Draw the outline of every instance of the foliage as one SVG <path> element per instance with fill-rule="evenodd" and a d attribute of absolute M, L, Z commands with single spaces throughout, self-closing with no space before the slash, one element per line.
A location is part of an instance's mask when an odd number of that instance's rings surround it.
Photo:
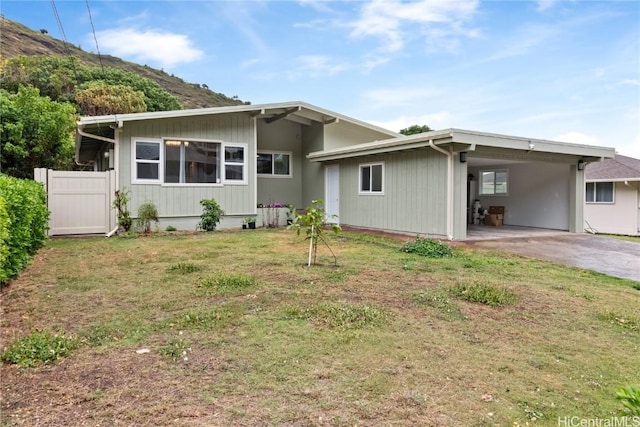
<path fill-rule="evenodd" d="M 35 331 L 20 339 L 13 340 L 5 351 L 0 354 L 0 359 L 7 362 L 16 364 L 21 368 L 29 368 L 37 366 L 41 364 L 55 361 L 59 357 L 66 357 L 75 349 L 79 346 L 79 341 L 75 338 L 61 334 L 54 334 L 49 331 Z"/>
<path fill-rule="evenodd" d="M 188 361 L 188 353 L 191 352 L 191 345 L 189 341 L 182 337 L 182 331 L 180 331 L 178 338 L 173 338 L 169 340 L 165 346 L 159 348 L 159 353 L 170 358 L 174 361 L 182 360 L 186 362 Z"/>
<path fill-rule="evenodd" d="M 415 241 L 405 243 L 400 249 L 402 252 L 411 253 L 431 258 L 437 258 L 450 257 L 452 254 L 452 250 L 450 246 L 434 239 L 423 239 L 418 236 Z"/>
<path fill-rule="evenodd" d="M 449 292 L 455 296 L 468 301 L 493 306 L 509 305 L 514 304 L 517 300 L 517 295 L 512 291 L 507 288 L 479 282 L 472 282 L 468 283 L 458 283 L 449 288 Z"/>
<path fill-rule="evenodd" d="M 171 265 L 168 269 L 169 272 L 176 272 L 182 274 L 186 274 L 196 272 L 201 270 L 202 268 L 201 266 L 193 263 L 185 262 L 181 262 L 176 264 Z"/>
<path fill-rule="evenodd" d="M 17 92 L 19 85 L 28 85 L 39 89 L 43 96 L 47 96 L 56 101 L 64 101 L 73 103 L 77 105 L 81 114 L 89 115 L 94 107 L 89 101 L 85 93 L 79 102 L 76 97 L 92 83 L 99 83 L 102 87 L 115 86 L 127 86 L 131 92 L 142 92 L 146 111 L 159 111 L 176 110 L 181 108 L 180 104 L 176 98 L 160 87 L 159 83 L 134 73 L 110 67 L 97 67 L 80 64 L 74 58 L 49 56 L 18 56 L 8 60 L 2 70 L 0 77 L 1 87 L 11 92 Z M 123 113 L 127 111 L 114 111 L 112 113 Z M 84 111 L 83 107 L 90 107 Z"/>
<path fill-rule="evenodd" d="M 412 135 L 431 131 L 432 130 L 429 126 L 425 125 L 413 125 L 408 127 L 400 130 L 399 134 L 400 133 L 404 135 Z"/>
<path fill-rule="evenodd" d="M 124 186 L 123 189 L 115 191 L 115 199 L 113 203 L 113 207 L 117 209 L 118 225 L 123 228 L 124 232 L 129 232 L 132 224 L 132 219 L 127 205 L 130 199 L 130 192 Z"/>
<path fill-rule="evenodd" d="M 337 264 L 337 259 L 333 253 L 324 236 L 328 223 L 328 218 L 323 207 L 323 201 L 319 199 L 313 201 L 306 209 L 305 214 L 300 214 L 296 213 L 295 217 L 288 228 L 296 229 L 298 237 L 303 229 L 306 236 L 305 240 L 311 240 L 311 245 L 309 255 L 309 265 L 316 263 L 318 241 L 322 240 L 334 256 L 334 264 Z M 341 230 L 340 226 L 334 223 L 330 223 L 330 230 L 335 234 L 339 234 Z M 310 261 L 313 257 L 313 262 Z"/>
<path fill-rule="evenodd" d="M 248 217 L 243 220 L 243 223 L 247 224 L 251 223 L 255 223 L 257 219 L 256 217 Z"/>
<path fill-rule="evenodd" d="M 329 303 L 322 303 L 302 310 L 295 307 L 290 307 L 285 310 L 288 317 L 298 319 L 309 320 L 317 324 L 333 329 L 345 330 L 352 329 L 359 329 L 369 326 L 379 326 L 387 322 L 387 318 L 385 312 L 377 307 L 367 304 Z"/>
<path fill-rule="evenodd" d="M 157 208 L 153 202 L 145 202 L 139 206 L 138 211 L 138 216 L 137 221 L 138 227 L 142 228 L 144 233 L 149 233 L 151 230 L 151 223 L 152 221 L 158 224 L 159 220 Z"/>
<path fill-rule="evenodd" d="M 459 320 L 464 318 L 458 307 L 454 301 L 452 301 L 447 292 L 440 290 L 426 289 L 418 292 L 413 295 L 413 301 L 418 305 L 431 307 L 436 309 L 441 314 L 443 318 L 450 320 Z"/>
<path fill-rule="evenodd" d="M 214 231 L 221 218 L 225 213 L 223 209 L 219 205 L 214 198 L 210 199 L 204 199 L 199 202 L 203 207 L 203 211 L 200 222 L 197 224 L 196 229 L 206 231 Z"/>
<path fill-rule="evenodd" d="M 171 225 L 169 225 L 164 229 L 168 232 L 178 231 L 177 230 L 177 228 Z"/>
<path fill-rule="evenodd" d="M 21 86 L 16 94 L 10 94 L 4 90 L 0 90 L 0 143 L 2 147 L 0 154 L 0 169 L 3 173 L 20 178 L 33 178 L 33 168 L 68 169 L 72 161 L 74 150 L 74 145 L 72 133 L 75 128 L 74 108 L 69 104 L 52 101 L 46 97 L 41 97 L 37 89 Z"/>
<path fill-rule="evenodd" d="M 79 90 L 76 94 L 75 100 L 83 114 L 93 116 L 102 115 L 145 112 L 147 109 L 144 99 L 144 93 L 125 85 L 110 85 L 103 82 L 90 83 L 84 90 Z"/>
<path fill-rule="evenodd" d="M 616 398 L 621 401 L 624 408 L 623 413 L 625 416 L 640 417 L 640 387 L 635 386 L 619 387 L 616 392 Z"/>
<path fill-rule="evenodd" d="M 0 234 L 0 285 L 17 276 L 21 270 L 25 268 L 36 251 L 44 245 L 47 236 L 49 213 L 46 204 L 46 194 L 41 183 L 19 179 L 0 174 L 0 226 L 3 223 L 9 225 Z"/>
<path fill-rule="evenodd" d="M 255 285 L 256 281 L 254 277 L 241 273 L 222 273 L 215 276 L 206 278 L 201 281 L 201 286 L 209 289 L 213 289 L 218 292 L 225 293 L 241 290 Z"/>

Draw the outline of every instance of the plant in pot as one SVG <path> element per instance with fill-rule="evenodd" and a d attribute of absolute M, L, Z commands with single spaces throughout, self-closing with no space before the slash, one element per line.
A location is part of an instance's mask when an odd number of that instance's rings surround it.
<path fill-rule="evenodd" d="M 286 204 L 287 210 L 287 225 L 291 225 L 292 224 L 295 217 L 296 210 L 294 205 L 290 204 L 288 204 L 287 206 Z"/>
<path fill-rule="evenodd" d="M 254 217 L 247 217 L 249 218 L 245 218 L 243 222 L 242 228 L 245 229 L 249 228 L 250 229 L 255 229 L 256 227 L 256 218 Z"/>

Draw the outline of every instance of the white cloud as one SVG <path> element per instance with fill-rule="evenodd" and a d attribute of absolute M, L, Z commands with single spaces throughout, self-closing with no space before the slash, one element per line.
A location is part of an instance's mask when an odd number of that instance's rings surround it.
<path fill-rule="evenodd" d="M 538 0 L 537 3 L 537 11 L 542 12 L 549 9 L 553 7 L 557 1 L 558 0 Z"/>
<path fill-rule="evenodd" d="M 478 5 L 478 1 L 425 0 L 409 2 L 404 2 L 396 0 L 374 0 L 363 5 L 359 19 L 349 25 L 352 29 L 351 36 L 359 38 L 370 37 L 376 37 L 380 39 L 381 43 L 380 49 L 387 52 L 397 52 L 404 47 L 406 37 L 410 34 L 422 33 L 427 39 L 434 36 L 440 38 L 451 37 L 455 35 L 462 35 L 473 38 L 478 33 L 474 30 L 466 29 L 463 24 L 474 16 Z"/>
<path fill-rule="evenodd" d="M 567 142 L 576 144 L 589 145 L 601 145 L 601 141 L 597 137 L 579 132 L 575 131 L 570 131 L 565 133 L 558 135 L 552 138 L 552 140 L 563 142 Z"/>
<path fill-rule="evenodd" d="M 133 29 L 114 29 L 98 32 L 97 37 L 101 50 L 109 54 L 143 63 L 158 64 L 162 67 L 170 68 L 177 64 L 196 61 L 203 56 L 203 52 L 193 47 L 192 43 L 186 35 L 154 30 L 140 31 Z"/>
<path fill-rule="evenodd" d="M 322 55 L 305 55 L 297 58 L 300 65 L 298 69 L 303 72 L 314 77 L 331 76 L 335 75 L 349 68 L 347 64 L 334 63 L 330 57 Z"/>

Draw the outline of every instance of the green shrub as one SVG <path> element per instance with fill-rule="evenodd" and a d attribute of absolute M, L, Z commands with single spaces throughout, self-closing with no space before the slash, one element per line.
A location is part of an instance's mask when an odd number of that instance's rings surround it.
<path fill-rule="evenodd" d="M 16 364 L 21 368 L 28 368 L 55 361 L 59 357 L 66 357 L 75 349 L 80 345 L 76 338 L 65 336 L 61 334 L 54 334 L 48 331 L 36 331 L 20 339 L 13 340 L 5 351 L 0 356 L 3 361 Z"/>
<path fill-rule="evenodd" d="M 618 388 L 616 394 L 616 398 L 621 401 L 624 408 L 622 412 L 624 416 L 636 417 L 640 417 L 640 387 L 634 386 L 629 386 L 627 387 L 622 387 Z"/>
<path fill-rule="evenodd" d="M 138 211 L 138 217 L 137 221 L 138 225 L 142 229 L 144 233 L 149 233 L 151 229 L 151 222 L 153 221 L 157 224 L 159 221 L 157 208 L 154 203 L 150 202 L 146 202 L 139 206 Z"/>
<path fill-rule="evenodd" d="M 130 192 L 125 188 L 121 190 L 115 190 L 115 198 L 113 203 L 113 207 L 117 210 L 118 225 L 123 228 L 124 232 L 129 232 L 132 224 L 132 219 L 127 205 L 129 200 L 129 196 Z"/>
<path fill-rule="evenodd" d="M 199 202 L 203 207 L 203 212 L 201 216 L 201 221 L 197 225 L 196 229 L 206 231 L 214 231 L 221 218 L 225 213 L 223 209 L 219 206 L 215 199 L 211 199 L 204 199 Z"/>
<path fill-rule="evenodd" d="M 431 258 L 437 258 L 450 257 L 452 254 L 452 250 L 450 246 L 434 239 L 425 239 L 417 237 L 415 241 L 405 243 L 400 249 L 400 251 L 408 253 L 415 253 L 415 254 Z"/>
<path fill-rule="evenodd" d="M 169 225 L 170 226 L 167 226 L 165 230 L 168 232 L 178 231 L 177 230 L 177 228 L 173 226 Z"/>
<path fill-rule="evenodd" d="M 11 279 L 17 277 L 20 271 L 27 266 L 31 258 L 44 244 L 47 236 L 49 213 L 46 204 L 46 195 L 42 184 L 34 181 L 18 179 L 0 173 L 0 193 L 3 200 L 0 210 L 0 225 L 5 224 L 0 228 L 5 231 L 0 233 L 0 285 L 7 283 Z"/>
<path fill-rule="evenodd" d="M 459 283 L 448 289 L 451 294 L 462 299 L 472 302 L 479 303 L 491 306 L 496 306 L 514 304 L 517 300 L 517 295 L 512 291 L 507 288 L 484 283 Z"/>

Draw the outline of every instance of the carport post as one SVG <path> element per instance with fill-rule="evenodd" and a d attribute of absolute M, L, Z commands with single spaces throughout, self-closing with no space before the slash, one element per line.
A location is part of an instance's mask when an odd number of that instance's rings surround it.
<path fill-rule="evenodd" d="M 570 207 L 569 230 L 572 233 L 584 233 L 584 216 L 585 194 L 584 170 L 578 170 L 577 163 L 570 165 L 570 176 L 569 203 Z"/>

